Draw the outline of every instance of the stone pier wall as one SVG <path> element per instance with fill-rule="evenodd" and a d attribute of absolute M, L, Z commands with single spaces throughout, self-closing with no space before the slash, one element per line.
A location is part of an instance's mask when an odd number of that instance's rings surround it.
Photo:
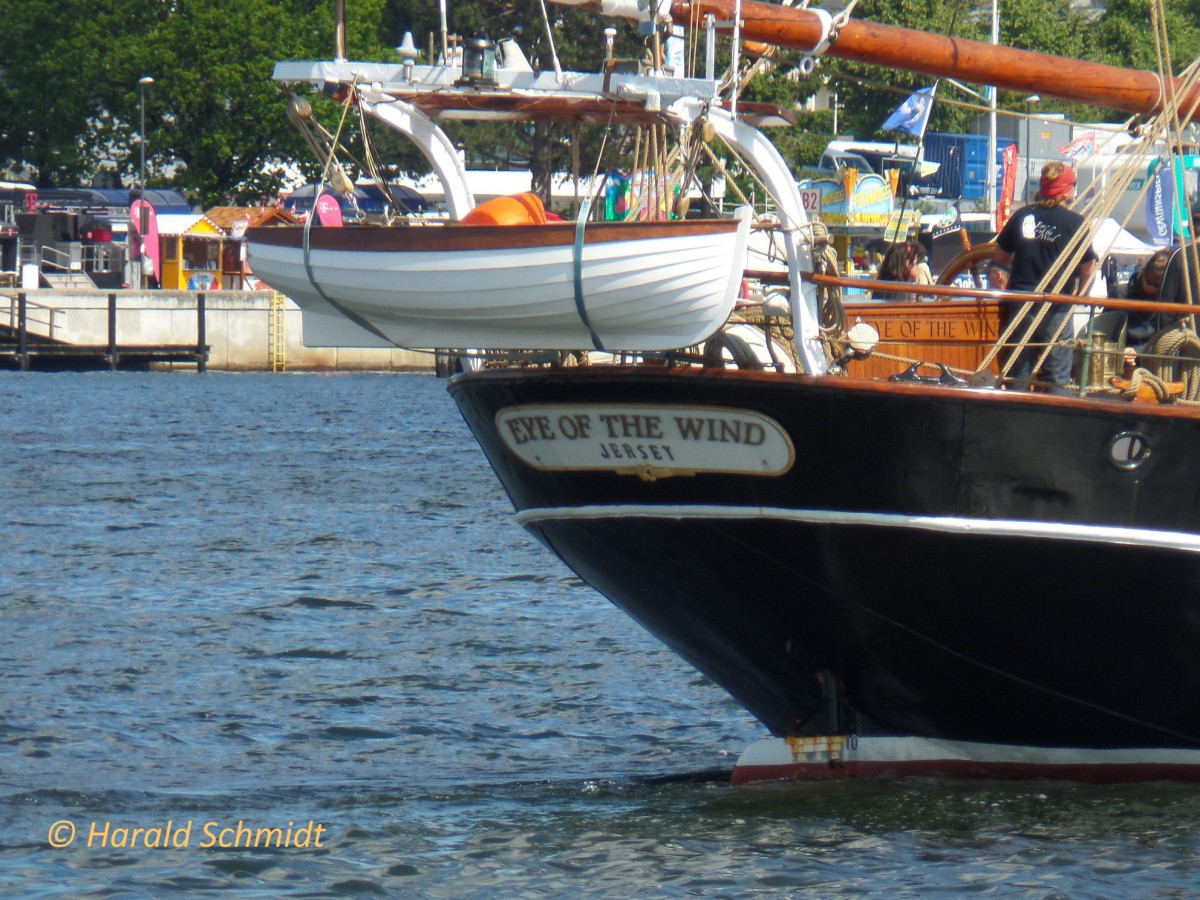
<path fill-rule="evenodd" d="M 193 344 L 197 341 L 197 291 L 123 290 L 113 292 L 98 290 L 44 289 L 25 291 L 28 306 L 27 319 L 29 332 L 81 345 L 103 345 L 108 342 L 109 294 L 116 293 L 116 333 L 118 345 L 170 345 Z M 270 370 L 272 366 L 271 329 L 271 292 L 204 291 L 206 342 L 209 346 L 209 369 L 244 370 Z M 293 302 L 284 299 L 285 364 L 287 370 L 434 370 L 433 354 L 396 349 L 345 348 L 311 348 L 303 345 L 302 312 Z M 0 323 L 8 324 L 16 293 L 10 289 L 0 296 Z"/>

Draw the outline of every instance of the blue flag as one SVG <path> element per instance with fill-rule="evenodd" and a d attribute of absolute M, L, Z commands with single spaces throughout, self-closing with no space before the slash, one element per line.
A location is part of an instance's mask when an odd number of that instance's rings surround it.
<path fill-rule="evenodd" d="M 918 90 L 908 97 L 883 124 L 882 130 L 903 132 L 918 137 L 923 136 L 933 105 L 933 87 L 926 87 Z"/>

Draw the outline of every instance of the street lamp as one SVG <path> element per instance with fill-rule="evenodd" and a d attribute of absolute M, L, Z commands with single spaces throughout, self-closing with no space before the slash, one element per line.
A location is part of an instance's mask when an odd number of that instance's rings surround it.
<path fill-rule="evenodd" d="M 1026 155 L 1026 172 L 1025 197 L 1027 201 L 1031 198 L 1029 187 L 1032 176 L 1031 173 L 1032 151 L 1031 140 L 1031 121 L 1032 109 L 1034 105 L 1040 102 L 1040 95 L 1029 95 L 1026 99 L 1026 139 L 1025 143 Z"/>
<path fill-rule="evenodd" d="M 147 86 L 154 84 L 154 79 L 149 76 L 144 76 L 138 80 L 140 92 L 140 132 L 139 137 L 140 155 L 139 198 L 142 202 L 139 208 L 140 225 L 139 232 L 139 240 L 141 244 L 139 251 L 139 289 L 144 290 L 146 286 L 145 270 L 146 236 L 148 225 L 148 213 L 147 202 L 145 198 L 146 179 L 145 170 L 145 91 Z"/>

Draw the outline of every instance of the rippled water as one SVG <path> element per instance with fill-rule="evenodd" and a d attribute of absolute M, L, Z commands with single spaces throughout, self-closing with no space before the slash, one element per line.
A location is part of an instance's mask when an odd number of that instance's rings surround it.
<path fill-rule="evenodd" d="M 763 731 L 740 709 L 579 582 L 515 525 L 510 506 L 438 380 L 420 375 L 34 374 L 0 375 L 0 522 L 0 891 L 19 896 L 158 896 L 176 892 L 225 891 L 247 896 L 385 895 L 411 897 L 524 896 L 882 896 L 974 893 L 1038 897 L 1200 895 L 1200 788 L 1169 785 L 1118 788 L 932 780 L 731 788 L 726 777 L 739 750 Z"/>

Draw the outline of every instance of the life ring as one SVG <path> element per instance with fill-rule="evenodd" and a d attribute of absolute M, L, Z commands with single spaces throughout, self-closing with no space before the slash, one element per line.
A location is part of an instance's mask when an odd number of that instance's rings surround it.
<path fill-rule="evenodd" d="M 748 343 L 741 336 L 723 330 L 710 338 L 704 345 L 703 364 L 704 368 L 724 368 L 732 362 L 733 366 L 739 369 L 758 371 L 763 370 L 763 365 Z"/>

